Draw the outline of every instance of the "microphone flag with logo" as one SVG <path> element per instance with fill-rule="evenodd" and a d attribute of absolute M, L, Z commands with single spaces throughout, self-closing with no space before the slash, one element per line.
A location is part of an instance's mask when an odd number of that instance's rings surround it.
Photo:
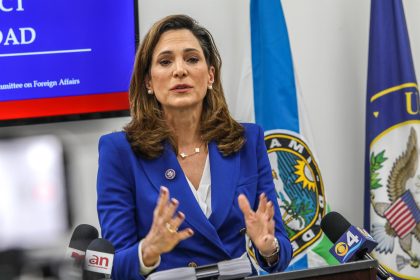
<path fill-rule="evenodd" d="M 371 0 L 371 7 L 368 72 L 366 111 L 365 191 L 365 228 L 370 229 L 371 236 L 379 242 L 372 254 L 379 262 L 383 266 L 397 278 L 404 279 L 420 279 L 420 173 L 419 150 L 420 128 L 419 95 L 410 46 L 408 30 L 406 25 L 403 4 L 401 0 Z"/>
<path fill-rule="evenodd" d="M 377 246 L 377 242 L 365 231 L 361 229 L 354 226 L 350 226 L 347 230 L 338 240 L 330 250 L 330 251 L 336 258 L 340 263 L 345 263 L 349 261 L 357 260 L 357 253 L 361 250 L 366 251 L 364 252 L 369 253 Z"/>
<path fill-rule="evenodd" d="M 94 280 L 107 278 L 111 275 L 115 250 L 112 244 L 108 240 L 101 238 L 97 238 L 90 243 L 86 251 L 86 255 L 85 259 L 83 275 L 83 280 Z"/>
<path fill-rule="evenodd" d="M 331 242 L 323 236 L 320 226 L 320 221 L 327 211 L 327 207 L 322 176 L 311 145 L 313 143 L 308 119 L 304 109 L 302 96 L 295 78 L 295 74 L 286 23 L 280 0 L 251 0 L 250 10 L 253 90 L 256 123 L 262 126 L 265 131 L 265 141 L 267 148 L 280 209 L 284 225 L 292 244 L 293 250 L 293 258 L 287 270 L 292 270 L 338 263 L 329 252 Z"/>
<path fill-rule="evenodd" d="M 379 244 L 371 237 L 367 231 L 351 225 L 342 215 L 336 212 L 330 212 L 321 220 L 321 227 L 326 235 L 334 244 L 330 250 L 336 259 L 341 263 L 345 263 L 350 261 L 365 260 L 374 260 L 369 253 Z M 378 263 L 376 273 L 379 278 L 383 280 L 393 280 L 389 273 Z"/>
<path fill-rule="evenodd" d="M 329 212 L 323 219 L 321 223 L 321 228 L 327 236 L 334 244 L 330 250 L 332 254 L 340 263 L 344 263 L 364 258 L 359 253 L 369 253 L 377 246 L 377 242 L 363 229 L 361 229 L 352 225 L 342 216 L 336 212 Z"/>

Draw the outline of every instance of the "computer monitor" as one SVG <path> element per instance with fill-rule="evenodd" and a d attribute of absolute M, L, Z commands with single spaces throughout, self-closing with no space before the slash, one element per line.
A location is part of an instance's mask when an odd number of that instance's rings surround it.
<path fill-rule="evenodd" d="M 137 1 L 85 0 L 58 1 L 42 0 L 33 1 L 23 0 L 0 1 L 0 126 L 66 120 L 76 120 L 88 118 L 99 118 L 109 116 L 128 115 L 128 89 L 138 38 Z"/>

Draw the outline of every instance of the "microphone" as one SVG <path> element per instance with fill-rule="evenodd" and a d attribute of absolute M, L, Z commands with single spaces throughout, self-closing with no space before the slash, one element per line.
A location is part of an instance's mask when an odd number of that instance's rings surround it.
<path fill-rule="evenodd" d="M 321 222 L 321 228 L 326 235 L 334 244 L 330 251 L 340 263 L 343 263 L 354 260 L 373 260 L 373 257 L 369 254 L 378 244 L 365 230 L 353 226 L 340 214 L 336 212 L 330 212 L 324 216 Z M 387 280 L 394 280 L 389 274 L 378 262 L 377 275 L 380 279 Z"/>
<path fill-rule="evenodd" d="M 74 267 L 82 268 L 86 250 L 89 244 L 95 239 L 99 237 L 98 230 L 94 227 L 87 224 L 80 224 L 74 229 L 66 254 L 66 259 L 72 261 Z"/>
<path fill-rule="evenodd" d="M 105 239 L 101 238 L 97 238 L 90 243 L 87 248 L 86 252 L 84 268 L 83 275 L 83 280 L 90 280 L 109 279 L 112 271 L 113 261 L 115 250 L 113 246 L 110 242 Z"/>

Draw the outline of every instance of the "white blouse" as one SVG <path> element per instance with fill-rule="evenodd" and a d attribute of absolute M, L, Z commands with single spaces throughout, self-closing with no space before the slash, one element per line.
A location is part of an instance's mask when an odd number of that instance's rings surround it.
<path fill-rule="evenodd" d="M 207 218 L 209 218 L 212 212 L 211 203 L 211 175 L 210 170 L 209 155 L 207 154 L 205 165 L 201 179 L 197 191 L 195 188 L 188 178 L 186 177 L 188 183 L 192 192 L 196 199 L 200 207 Z"/>

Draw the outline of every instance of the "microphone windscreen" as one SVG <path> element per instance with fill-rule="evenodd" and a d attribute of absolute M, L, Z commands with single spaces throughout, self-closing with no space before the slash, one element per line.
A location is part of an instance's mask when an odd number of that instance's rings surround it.
<path fill-rule="evenodd" d="M 94 240 L 88 245 L 87 250 L 96 251 L 104 253 L 113 254 L 115 253 L 115 250 L 113 246 L 110 242 L 105 239 L 101 238 L 98 238 Z"/>
<path fill-rule="evenodd" d="M 351 224 L 340 214 L 336 212 L 329 212 L 329 213 L 325 215 L 321 222 L 321 228 L 326 235 L 330 240 L 332 243 L 336 243 L 339 238 L 350 228 Z"/>
<path fill-rule="evenodd" d="M 99 235 L 98 230 L 94 227 L 90 225 L 86 224 L 79 224 L 75 229 L 70 240 L 69 247 L 82 251 L 86 251 L 86 250 L 88 246 L 92 241 L 92 240 L 97 239 Z"/>

